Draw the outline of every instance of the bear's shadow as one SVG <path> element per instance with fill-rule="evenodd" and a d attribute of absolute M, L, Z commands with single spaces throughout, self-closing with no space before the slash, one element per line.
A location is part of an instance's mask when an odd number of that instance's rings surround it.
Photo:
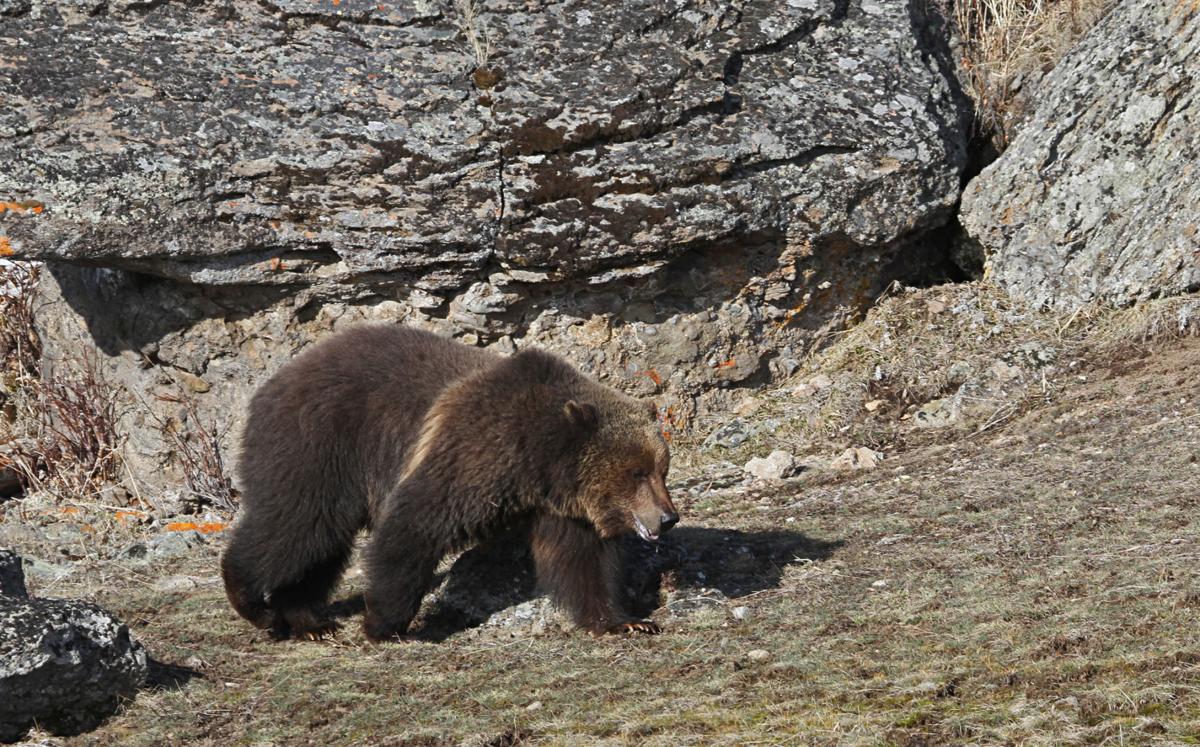
<path fill-rule="evenodd" d="M 672 616 L 777 587 L 787 566 L 826 559 L 841 545 L 841 541 L 820 541 L 790 530 L 751 531 L 686 526 L 677 528 L 653 546 L 634 537 L 623 540 L 626 591 L 634 613 L 644 617 L 663 604 Z M 504 536 L 462 553 L 438 579 L 434 590 L 410 631 L 414 638 L 437 642 L 463 631 L 481 626 L 498 613 L 516 607 L 510 618 L 492 624 L 518 626 L 536 613 L 519 605 L 540 598 L 528 545 L 521 536 Z M 333 614 L 344 618 L 362 611 L 361 595 L 333 604 Z"/>

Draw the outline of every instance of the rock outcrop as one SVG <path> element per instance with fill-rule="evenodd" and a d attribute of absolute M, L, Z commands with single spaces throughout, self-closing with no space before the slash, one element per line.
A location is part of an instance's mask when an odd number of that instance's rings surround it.
<path fill-rule="evenodd" d="M 1053 69 L 1033 97 L 1034 112 L 1005 153 L 969 185 L 964 195 L 962 220 L 969 232 L 985 246 L 990 276 L 1013 295 L 1035 306 L 1070 310 L 1092 301 L 1123 304 L 1200 289 L 1200 138 L 1200 11 L 1188 0 L 1124 0 Z"/>
<path fill-rule="evenodd" d="M 536 3 L 496 0 L 483 3 L 267 0 L 259 3 L 33 2 L 12 6 L 0 44 L 0 93 L 10 103 L 0 114 L 0 229 L 6 252 L 49 262 L 51 308 L 43 316 L 50 357 L 70 357 L 69 339 L 95 343 L 107 354 L 110 371 L 134 393 L 129 460 L 152 480 L 172 446 L 157 434 L 164 420 L 185 431 L 176 402 L 192 398 L 230 434 L 249 390 L 297 350 L 337 326 L 365 319 L 403 321 L 508 350 L 531 342 L 549 346 L 637 394 L 665 394 L 675 418 L 687 417 L 714 390 L 790 372 L 813 336 L 845 321 L 894 278 L 915 271 L 941 250 L 927 234 L 950 219 L 966 158 L 967 107 L 955 84 L 941 28 L 922 0 L 751 2 L 739 7 L 690 0 Z"/>
<path fill-rule="evenodd" d="M 148 672 L 145 648 L 131 636 L 128 628 L 96 605 L 73 600 L 29 599 L 24 584 L 20 558 L 10 551 L 0 550 L 0 741 L 18 741 L 34 724 L 56 735 L 72 735 L 91 729 L 113 713 L 122 701 L 132 698 Z"/>

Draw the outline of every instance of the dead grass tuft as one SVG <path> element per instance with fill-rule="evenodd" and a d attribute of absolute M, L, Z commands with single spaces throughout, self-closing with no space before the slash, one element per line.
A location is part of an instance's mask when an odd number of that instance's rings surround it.
<path fill-rule="evenodd" d="M 954 20 L 963 43 L 962 65 L 969 91 L 976 104 L 980 124 L 984 130 L 993 133 L 997 147 L 1003 150 L 1011 137 L 1013 124 L 1022 117 L 1021 89 L 1026 82 L 1049 71 L 1081 36 L 1104 16 L 1113 5 L 1113 0 L 962 0 L 954 6 Z"/>
<path fill-rule="evenodd" d="M 1141 347 L 1157 341 L 1196 336 L 1200 336 L 1200 299 L 1195 296 L 1185 296 L 1151 301 L 1106 313 L 1090 312 L 1095 318 L 1091 325 L 1090 341 L 1097 350 L 1112 353 L 1134 346 Z"/>
<path fill-rule="evenodd" d="M 47 492 L 63 499 L 76 500 L 120 480 L 121 450 L 124 440 L 117 427 L 120 390 L 106 380 L 94 353 L 84 353 L 77 359 L 60 363 L 50 374 L 41 379 L 32 379 L 23 383 L 18 406 L 18 421 L 22 433 L 10 441 L 7 455 L 1 457 L 16 473 L 26 488 Z"/>
<path fill-rule="evenodd" d="M 124 439 L 117 428 L 120 390 L 105 378 L 96 354 L 87 350 L 77 357 L 47 364 L 42 361 L 42 346 L 34 323 L 39 267 L 18 263 L 7 263 L 0 267 L 0 361 L 3 372 L 5 418 L 0 422 L 0 467 L 15 473 L 25 489 L 45 491 L 62 499 L 76 500 L 118 480 L 122 462 L 120 452 Z"/>
<path fill-rule="evenodd" d="M 491 56 L 491 42 L 486 25 L 479 16 L 476 0 L 455 0 L 454 7 L 460 19 L 461 28 L 475 58 L 477 69 L 485 68 Z"/>

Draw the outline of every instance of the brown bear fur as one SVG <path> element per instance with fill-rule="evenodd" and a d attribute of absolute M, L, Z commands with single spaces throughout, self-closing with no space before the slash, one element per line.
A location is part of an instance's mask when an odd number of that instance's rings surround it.
<path fill-rule="evenodd" d="M 269 629 L 275 637 L 318 638 L 335 627 L 326 617 L 326 604 L 349 559 L 355 536 L 364 527 L 372 529 L 364 560 L 367 577 L 365 631 L 373 641 L 403 636 L 431 585 L 437 563 L 447 553 L 485 540 L 508 526 L 527 524 L 539 581 L 583 628 L 597 633 L 625 630 L 657 631 L 655 624 L 629 616 L 622 599 L 616 538 L 632 531 L 651 541 L 679 519 L 664 484 L 670 455 L 655 421 L 653 406 L 602 386 L 549 353 L 529 349 L 506 358 L 416 330 L 386 326 L 363 326 L 335 335 L 287 364 L 259 389 L 251 401 L 239 467 L 243 511 L 221 565 L 232 606 L 256 626 Z"/>

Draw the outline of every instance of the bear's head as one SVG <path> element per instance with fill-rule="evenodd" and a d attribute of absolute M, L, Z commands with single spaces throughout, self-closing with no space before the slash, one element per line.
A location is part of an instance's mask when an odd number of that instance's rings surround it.
<path fill-rule="evenodd" d="M 579 456 L 577 508 L 596 528 L 601 536 L 608 538 L 631 532 L 652 543 L 678 522 L 679 516 L 667 490 L 666 479 L 670 461 L 669 449 L 660 429 L 655 404 L 622 396 L 611 396 L 589 401 L 574 399 L 564 404 L 563 415 L 571 427 L 585 434 Z"/>

